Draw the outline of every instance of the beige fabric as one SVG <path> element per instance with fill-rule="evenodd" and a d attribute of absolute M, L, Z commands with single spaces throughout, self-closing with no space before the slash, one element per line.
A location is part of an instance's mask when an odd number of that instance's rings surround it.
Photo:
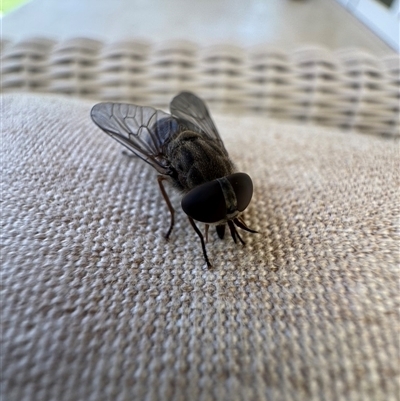
<path fill-rule="evenodd" d="M 260 231 L 259 235 L 244 234 L 248 246 L 235 245 L 231 239 L 219 240 L 213 232 L 207 247 L 216 269 L 207 271 L 198 240 L 180 209 L 178 196 L 172 198 L 178 211 L 176 226 L 168 243 L 163 238 L 170 217 L 157 187 L 154 171 L 142 162 L 122 155 L 120 146 L 93 125 L 88 114 L 93 103 L 47 96 L 9 95 L 3 96 L 2 191 L 2 343 L 2 399 L 9 401 L 198 400 L 361 400 L 388 401 L 398 399 L 398 333 L 399 193 L 398 144 L 391 139 L 339 132 L 333 129 L 276 122 L 263 118 L 217 115 L 215 121 L 238 168 L 252 175 L 255 187 L 254 198 L 245 215 L 248 225 Z"/>
<path fill-rule="evenodd" d="M 356 49 L 343 49 L 333 52 L 323 48 L 298 48 L 289 53 L 269 46 L 246 48 L 223 44 L 216 46 L 202 47 L 194 43 L 178 41 L 151 44 L 133 40 L 110 43 L 105 43 L 86 38 L 78 38 L 62 41 L 30 38 L 24 42 L 2 42 L 0 70 L 0 82 L 4 92 L 66 93 L 78 97 L 102 100 L 125 101 L 138 104 L 150 104 L 165 108 L 173 96 L 183 89 L 196 92 L 212 106 L 213 110 L 256 113 L 286 120 L 305 121 L 381 135 L 400 136 L 399 121 L 399 105 L 400 89 L 398 56 L 393 54 L 379 58 Z"/>

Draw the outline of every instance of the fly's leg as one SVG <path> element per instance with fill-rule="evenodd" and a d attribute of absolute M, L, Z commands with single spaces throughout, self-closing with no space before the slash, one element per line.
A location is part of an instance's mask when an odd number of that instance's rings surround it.
<path fill-rule="evenodd" d="M 205 224 L 205 241 L 207 244 L 208 240 L 209 224 Z"/>
<path fill-rule="evenodd" d="M 223 239 L 224 238 L 225 230 L 225 226 L 226 228 L 225 224 L 221 224 L 223 225 L 217 225 L 216 228 L 217 233 L 220 239 Z"/>
<path fill-rule="evenodd" d="M 196 225 L 194 221 L 191 217 L 188 216 L 190 222 L 193 228 L 199 237 L 201 242 L 203 254 L 208 268 L 211 269 L 212 267 L 212 266 L 208 258 L 205 245 L 204 239 L 202 234 Z"/>
<path fill-rule="evenodd" d="M 163 183 L 161 182 L 167 179 L 167 178 L 161 175 L 160 174 L 157 178 L 160 189 L 161 192 L 166 202 L 171 215 L 170 226 L 166 235 L 165 234 L 165 238 L 168 240 L 173 228 L 174 224 L 174 214 L 175 212 L 173 208 L 167 193 L 166 192 Z"/>

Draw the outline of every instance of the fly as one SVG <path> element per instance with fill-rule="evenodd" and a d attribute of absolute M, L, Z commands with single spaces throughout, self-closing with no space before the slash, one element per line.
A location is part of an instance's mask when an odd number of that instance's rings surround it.
<path fill-rule="evenodd" d="M 207 254 L 204 238 L 195 221 L 205 223 L 205 237 L 207 242 L 209 225 L 216 226 L 217 235 L 223 240 L 227 224 L 235 244 L 238 238 L 243 245 L 245 244 L 236 227 L 249 232 L 257 233 L 246 225 L 241 215 L 250 203 L 253 192 L 253 185 L 250 176 L 241 172 L 236 172 L 218 132 L 203 101 L 193 93 L 181 92 L 170 102 L 170 114 L 153 108 L 119 103 L 98 103 L 91 109 L 91 118 L 97 126 L 140 158 L 157 170 L 159 186 L 170 213 L 170 226 L 165 236 L 168 240 L 174 225 L 174 210 L 164 186 L 163 182 L 167 180 L 183 195 L 181 202 L 182 209 L 187 215 L 191 225 L 200 239 L 204 258 L 208 268 L 212 267 Z"/>

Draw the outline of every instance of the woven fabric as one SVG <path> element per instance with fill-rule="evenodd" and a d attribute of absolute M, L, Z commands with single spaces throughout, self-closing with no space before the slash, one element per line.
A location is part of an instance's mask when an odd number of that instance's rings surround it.
<path fill-rule="evenodd" d="M 340 128 L 354 129 L 368 133 L 400 136 L 399 122 L 400 72 L 398 56 L 392 54 L 379 59 L 369 54 L 353 49 L 342 49 L 334 53 L 322 48 L 299 48 L 290 53 L 264 46 L 248 49 L 235 46 L 222 45 L 203 48 L 193 43 L 183 42 L 170 42 L 159 44 L 151 44 L 135 41 L 104 43 L 85 38 L 57 42 L 44 39 L 33 39 L 16 43 L 3 41 L 2 46 L 0 72 L 1 85 L 4 92 L 30 92 L 63 93 L 90 99 L 122 101 L 166 107 L 172 96 L 184 89 L 193 91 L 208 101 L 214 110 L 235 112 L 252 112 L 286 120 L 309 121 Z"/>
<path fill-rule="evenodd" d="M 207 271 L 200 244 L 179 205 L 179 195 L 171 196 L 177 212 L 176 226 L 168 243 L 163 236 L 169 225 L 169 213 L 157 186 L 155 171 L 140 160 L 122 155 L 120 146 L 94 126 L 89 117 L 92 102 L 50 96 L 3 95 L 2 192 L 2 399 L 9 401 L 49 401 L 216 400 L 221 401 L 306 400 L 393 401 L 399 398 L 399 346 L 398 339 L 399 189 L 398 148 L 393 139 L 342 132 L 338 130 L 278 122 L 260 117 L 215 115 L 216 124 L 238 169 L 252 175 L 255 190 L 253 199 L 244 216 L 247 224 L 261 233 L 243 233 L 247 246 L 235 245 L 230 237 L 221 241 L 213 231 L 206 246 L 215 269 Z"/>

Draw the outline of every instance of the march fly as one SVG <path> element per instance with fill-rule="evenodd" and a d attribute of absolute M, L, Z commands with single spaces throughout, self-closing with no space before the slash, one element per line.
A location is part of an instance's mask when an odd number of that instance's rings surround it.
<path fill-rule="evenodd" d="M 170 102 L 170 114 L 153 108 L 120 103 L 98 103 L 91 109 L 91 117 L 96 125 L 158 171 L 158 183 L 171 215 L 170 225 L 165 237 L 168 239 L 174 226 L 174 210 L 166 191 L 163 182 L 167 180 L 182 194 L 181 207 L 188 217 L 191 225 L 200 239 L 204 258 L 208 268 L 212 267 L 207 254 L 204 238 L 195 221 L 205 223 L 205 237 L 207 242 L 209 225 L 215 226 L 218 236 L 223 239 L 227 224 L 233 240 L 245 244 L 236 227 L 249 232 L 256 233 L 245 224 L 241 214 L 248 206 L 252 197 L 253 185 L 250 176 L 241 172 L 236 172 L 218 132 L 203 101 L 193 93 L 181 92 Z"/>

